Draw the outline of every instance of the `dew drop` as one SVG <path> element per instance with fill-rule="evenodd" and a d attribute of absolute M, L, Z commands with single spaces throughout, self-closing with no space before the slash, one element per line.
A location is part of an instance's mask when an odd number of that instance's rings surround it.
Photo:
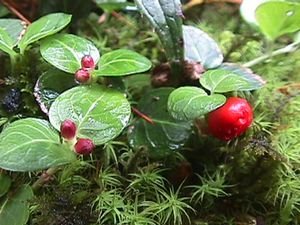
<path fill-rule="evenodd" d="M 290 10 L 286 12 L 287 17 L 288 16 L 291 16 L 295 13 L 291 10 Z"/>

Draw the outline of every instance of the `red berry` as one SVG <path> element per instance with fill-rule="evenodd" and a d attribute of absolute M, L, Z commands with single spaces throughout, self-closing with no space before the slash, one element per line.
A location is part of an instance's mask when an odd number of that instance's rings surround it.
<path fill-rule="evenodd" d="M 86 155 L 91 154 L 93 151 L 95 147 L 95 146 L 92 140 L 88 139 L 80 138 L 75 145 L 75 152 L 79 154 Z"/>
<path fill-rule="evenodd" d="M 94 68 L 95 66 L 95 64 L 93 59 L 90 55 L 86 55 L 82 58 L 81 62 L 82 68 L 85 69 Z"/>
<path fill-rule="evenodd" d="M 253 111 L 251 106 L 245 99 L 234 97 L 230 97 L 232 98 L 228 98 L 225 104 L 219 108 L 213 111 L 208 114 L 208 123 L 209 131 L 212 135 L 221 140 L 228 141 L 244 133 L 251 124 L 253 120 Z"/>
<path fill-rule="evenodd" d="M 77 128 L 75 123 L 71 120 L 68 119 L 66 120 L 65 121 L 61 123 L 60 130 L 61 134 L 64 139 L 70 140 L 74 138 L 75 137 Z"/>
<path fill-rule="evenodd" d="M 78 81 L 80 83 L 85 83 L 89 82 L 90 78 L 91 77 L 89 72 L 85 70 L 81 69 L 79 70 L 75 73 L 75 77 L 76 81 Z"/>

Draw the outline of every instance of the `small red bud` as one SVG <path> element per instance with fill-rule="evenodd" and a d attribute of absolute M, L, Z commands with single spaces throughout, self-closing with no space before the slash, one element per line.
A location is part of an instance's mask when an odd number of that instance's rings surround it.
<path fill-rule="evenodd" d="M 219 108 L 213 111 L 208 114 L 208 125 L 209 131 L 212 135 L 221 140 L 228 141 L 244 133 L 248 128 L 251 124 L 253 120 L 253 111 L 251 105 L 245 99 L 234 97 L 230 97 L 232 98 L 228 98 L 225 104 Z"/>
<path fill-rule="evenodd" d="M 82 68 L 85 69 L 94 68 L 95 66 L 95 64 L 93 59 L 90 55 L 86 55 L 82 58 L 81 62 Z"/>
<path fill-rule="evenodd" d="M 88 139 L 80 138 L 75 145 L 75 152 L 79 154 L 86 155 L 91 154 L 93 151 L 95 147 L 95 146 L 92 140 Z"/>
<path fill-rule="evenodd" d="M 86 83 L 90 80 L 90 76 L 91 77 L 89 72 L 85 70 L 81 69 L 79 70 L 75 73 L 75 77 L 76 81 L 78 81 L 80 83 Z"/>
<path fill-rule="evenodd" d="M 75 137 L 77 128 L 75 123 L 72 120 L 69 119 L 65 120 L 65 121 L 61 123 L 60 130 L 61 134 L 64 139 L 70 140 L 74 138 Z"/>

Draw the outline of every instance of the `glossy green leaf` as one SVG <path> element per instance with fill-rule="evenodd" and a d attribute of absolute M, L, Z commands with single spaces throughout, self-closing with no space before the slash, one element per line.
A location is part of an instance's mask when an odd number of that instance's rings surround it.
<path fill-rule="evenodd" d="M 227 71 L 232 72 L 240 76 L 244 79 L 248 81 L 248 83 L 252 86 L 247 89 L 248 90 L 256 90 L 262 88 L 266 83 L 266 81 L 262 79 L 263 78 L 256 74 L 251 70 L 251 69 L 243 67 L 237 64 L 229 63 L 223 63 L 218 69 L 226 70 Z"/>
<path fill-rule="evenodd" d="M 30 210 L 29 209 L 30 200 L 34 197 L 33 192 L 30 186 L 26 185 L 24 185 L 16 192 L 7 197 L 4 202 L 0 209 L 0 224 L 3 225 L 23 225 L 27 224 L 29 217 Z"/>
<path fill-rule="evenodd" d="M 107 142 L 118 136 L 127 124 L 131 114 L 131 109 L 129 103 L 123 94 L 117 91 L 96 84 L 91 86 L 83 85 L 70 89 L 59 96 L 52 105 L 50 109 L 49 116 L 51 124 L 59 131 L 62 122 L 67 119 L 73 120 L 77 125 L 78 134 L 76 135 L 79 137 L 92 139 L 96 145 L 99 145 Z"/>
<path fill-rule="evenodd" d="M 41 109 L 44 113 L 48 114 L 51 105 L 58 96 L 63 92 L 77 85 L 76 84 L 74 77 L 68 74 L 56 69 L 51 69 L 53 70 L 49 70 L 41 75 L 37 81 L 34 90 L 34 95 L 36 99 L 39 104 Z"/>
<path fill-rule="evenodd" d="M 21 38 L 21 34 L 24 29 L 25 31 L 26 26 L 23 21 L 22 21 L 18 19 L 0 19 L 0 27 L 2 28 L 8 33 L 14 44 L 15 47 Z"/>
<path fill-rule="evenodd" d="M 27 46 L 41 39 L 54 34 L 58 32 L 68 25 L 70 23 L 72 16 L 67 14 L 61 13 L 53 13 L 42 17 L 31 24 L 28 27 L 25 34 L 21 40 L 18 45 L 21 50 L 21 52 L 23 52 Z"/>
<path fill-rule="evenodd" d="M 168 110 L 171 115 L 175 118 L 179 120 L 192 120 L 200 117 L 210 112 L 223 105 L 226 101 L 226 97 L 219 94 L 215 94 L 208 96 L 204 90 L 197 87 L 188 86 L 184 87 L 181 87 L 173 91 L 170 95 L 168 99 Z"/>
<path fill-rule="evenodd" d="M 227 70 L 217 69 L 215 70 L 210 70 L 204 73 L 200 79 L 200 81 L 201 85 L 212 93 L 223 93 L 233 91 L 241 91 L 252 90 L 253 87 L 250 82 L 243 77 L 233 72 Z"/>
<path fill-rule="evenodd" d="M 182 21 L 181 17 L 183 14 L 181 8 L 181 4 L 180 0 L 135 0 L 136 3 L 141 12 L 146 16 L 152 25 L 155 29 L 164 48 L 166 56 L 169 62 L 174 63 L 182 62 L 184 60 L 184 56 L 182 44 Z"/>
<path fill-rule="evenodd" d="M 9 35 L 4 29 L 0 27 L 0 50 L 1 50 L 11 55 L 15 55 L 16 54 L 13 49 L 14 45 L 14 43 L 10 36 Z"/>
<path fill-rule="evenodd" d="M 3 174 L 0 174 L 0 198 L 7 193 L 11 185 L 11 178 L 7 175 Z"/>
<path fill-rule="evenodd" d="M 18 120 L 10 124 L 0 135 L 0 168 L 13 171 L 31 171 L 49 168 L 58 166 L 69 163 L 77 159 L 76 158 L 75 154 L 67 147 L 61 144 L 59 135 L 50 125 L 46 120 L 31 118 L 27 118 Z"/>
<path fill-rule="evenodd" d="M 206 69 L 210 69 L 218 67 L 223 61 L 223 56 L 221 51 L 216 42 L 204 32 L 196 27 L 190 26 L 183 26 L 184 47 L 185 51 L 185 60 L 195 62 L 200 62 Z"/>
<path fill-rule="evenodd" d="M 141 112 L 145 114 L 153 120 L 155 124 L 151 124 L 143 119 L 140 118 L 133 123 L 128 132 L 128 139 L 131 146 L 136 149 L 143 147 L 147 149 L 150 156 L 154 158 L 164 158 L 184 146 L 190 135 L 192 123 L 185 121 L 178 121 L 171 117 L 167 110 L 167 103 L 169 94 L 175 89 L 172 88 L 161 88 L 157 89 L 154 89 L 144 94 L 137 107 Z"/>
<path fill-rule="evenodd" d="M 95 0 L 95 3 L 101 8 L 105 11 L 107 12 L 111 12 L 116 10 L 120 10 L 125 8 L 129 6 L 135 6 L 134 4 L 129 2 L 126 0 Z"/>
<path fill-rule="evenodd" d="M 98 49 L 93 45 L 93 43 L 83 38 L 70 34 L 57 34 L 46 39 L 41 42 L 40 50 L 43 58 L 48 62 L 59 69 L 65 72 L 70 73 L 74 73 L 81 68 L 81 60 L 83 56 L 88 55 L 92 56 L 96 64 L 100 57 Z"/>
<path fill-rule="evenodd" d="M 274 40 L 280 36 L 289 33 L 295 32 L 300 29 L 300 4 L 295 2 L 275 1 L 269 1 L 262 4 L 257 8 L 256 13 L 256 19 L 262 32 L 271 40 Z"/>
<path fill-rule="evenodd" d="M 94 70 L 93 73 L 97 76 L 120 76 L 133 74 L 145 72 L 151 68 L 151 62 L 145 57 L 135 52 L 130 50 L 120 49 L 121 50 L 116 50 L 106 54 L 102 56 L 98 64 L 99 68 L 98 70 Z"/>

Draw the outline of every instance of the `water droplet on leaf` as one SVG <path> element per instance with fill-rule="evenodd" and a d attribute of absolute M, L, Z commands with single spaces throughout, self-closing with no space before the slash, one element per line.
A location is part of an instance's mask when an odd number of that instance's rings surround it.
<path fill-rule="evenodd" d="M 288 16 L 292 16 L 294 13 L 294 11 L 290 10 L 288 11 L 287 11 L 286 15 Z"/>

